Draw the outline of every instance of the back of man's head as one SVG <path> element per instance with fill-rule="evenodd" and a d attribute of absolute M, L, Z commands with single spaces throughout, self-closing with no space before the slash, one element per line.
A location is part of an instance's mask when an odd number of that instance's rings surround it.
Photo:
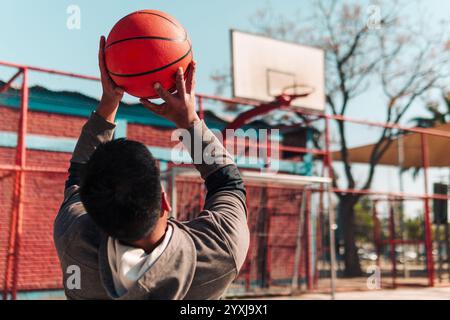
<path fill-rule="evenodd" d="M 154 158 L 144 144 L 138 142 L 124 139 L 117 139 L 98 146 L 86 165 L 80 188 L 80 197 L 85 208 L 96 224 L 110 236 L 128 242 L 136 241 L 148 235 L 154 228 L 161 212 L 161 195 L 160 174 Z"/>

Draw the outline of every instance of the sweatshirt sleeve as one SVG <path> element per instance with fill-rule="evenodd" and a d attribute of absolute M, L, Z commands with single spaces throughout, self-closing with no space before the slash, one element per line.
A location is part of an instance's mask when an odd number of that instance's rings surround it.
<path fill-rule="evenodd" d="M 105 119 L 93 112 L 82 128 L 81 132 L 70 161 L 70 166 L 68 170 L 69 174 L 68 178 L 65 183 L 64 198 L 54 223 L 54 233 L 55 239 L 64 233 L 76 218 L 86 213 L 79 196 L 79 188 L 82 172 L 87 162 L 97 147 L 102 143 L 110 141 L 113 137 L 115 124 L 107 121 Z"/>
<path fill-rule="evenodd" d="M 247 223 L 246 193 L 243 181 L 239 171 L 232 158 L 217 138 L 207 127 L 203 121 L 199 121 L 189 130 L 190 138 L 183 142 L 187 148 L 193 160 L 195 166 L 205 181 L 207 192 L 204 209 L 197 218 L 189 222 L 189 226 L 195 229 L 199 238 L 210 243 L 212 254 L 216 254 L 221 251 L 214 248 L 214 245 L 225 246 L 225 250 L 233 257 L 237 271 L 242 267 L 249 247 L 249 231 Z M 219 244 L 216 240 L 224 242 Z"/>

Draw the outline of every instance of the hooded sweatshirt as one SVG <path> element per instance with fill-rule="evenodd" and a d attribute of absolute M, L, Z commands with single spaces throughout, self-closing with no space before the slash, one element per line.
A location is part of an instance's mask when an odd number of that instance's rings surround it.
<path fill-rule="evenodd" d="M 108 238 L 108 245 L 107 249 L 108 255 L 108 260 L 111 271 L 116 293 L 120 296 L 127 292 L 131 288 L 135 285 L 138 280 L 148 271 L 161 255 L 167 247 L 172 235 L 172 228 L 169 224 L 167 230 L 160 244 L 147 254 L 143 249 L 134 247 L 124 244 L 120 241 L 111 237 Z"/>
<path fill-rule="evenodd" d="M 195 165 L 205 182 L 207 193 L 203 210 L 191 221 L 179 221 L 170 217 L 168 221 L 168 230 L 162 243 L 147 256 L 132 247 L 125 248 L 115 239 L 110 237 L 97 226 L 86 211 L 79 197 L 80 173 L 97 146 L 112 139 L 115 126 L 94 112 L 83 127 L 70 162 L 69 175 L 65 185 L 64 199 L 54 222 L 54 241 L 61 266 L 66 297 L 72 299 L 219 299 L 238 274 L 244 262 L 249 244 L 245 190 L 241 176 L 232 159 L 217 139 L 201 120 L 188 130 L 192 139 L 182 139 L 194 160 Z M 200 141 L 201 153 L 212 157 L 216 161 L 204 161 L 193 146 Z"/>

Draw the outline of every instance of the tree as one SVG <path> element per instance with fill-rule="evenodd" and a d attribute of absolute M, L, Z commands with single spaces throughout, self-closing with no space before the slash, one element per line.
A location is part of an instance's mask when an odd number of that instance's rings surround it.
<path fill-rule="evenodd" d="M 429 128 L 445 124 L 450 121 L 450 91 L 446 94 L 442 94 L 442 98 L 446 106 L 446 110 L 442 111 L 440 105 L 440 101 L 431 100 L 426 103 L 425 108 L 428 112 L 429 116 L 420 116 L 412 118 L 410 122 L 414 123 L 417 127 Z M 412 170 L 411 173 L 414 180 L 418 177 L 422 167 L 415 167 L 413 168 L 402 168 L 402 172 L 406 172 L 410 169 Z"/>
<path fill-rule="evenodd" d="M 410 218 L 405 221 L 405 228 L 406 236 L 408 240 L 420 240 L 424 239 L 423 220 L 419 217 L 413 217 L 415 218 Z"/>
<path fill-rule="evenodd" d="M 275 16 L 270 8 L 259 10 L 252 21 L 256 31 L 275 38 L 318 46 L 324 49 L 326 54 L 327 89 L 326 100 L 331 113 L 336 116 L 345 116 L 348 112 L 348 108 L 354 98 L 366 92 L 368 88 L 378 86 L 385 102 L 378 108 L 384 112 L 384 121 L 388 124 L 398 124 L 403 118 L 405 114 L 418 99 L 432 90 L 442 86 L 440 82 L 448 76 L 448 49 L 441 34 L 431 34 L 423 21 L 410 22 L 400 9 L 404 7 L 397 2 L 380 2 L 377 6 L 365 7 L 355 2 L 317 1 L 313 16 L 302 20 L 298 17 L 284 16 Z M 369 159 L 367 175 L 364 179 L 356 179 L 352 170 L 352 164 L 349 159 L 349 150 L 346 121 L 336 120 L 343 171 L 343 175 L 332 182 L 335 189 L 346 189 L 348 192 L 335 192 L 339 200 L 338 213 L 340 217 L 345 252 L 344 256 L 346 276 L 358 276 L 362 274 L 356 244 L 355 206 L 362 195 L 347 190 L 368 190 L 371 186 L 378 162 L 399 132 L 387 127 L 381 130 Z"/>
<path fill-rule="evenodd" d="M 442 94 L 442 98 L 445 104 L 446 109 L 443 111 L 441 110 L 439 101 L 434 101 L 432 100 L 427 103 L 425 107 L 429 114 L 429 116 L 414 117 L 410 120 L 418 127 L 430 128 L 435 126 L 444 124 L 450 121 L 450 92 L 446 93 L 447 94 Z"/>
<path fill-rule="evenodd" d="M 373 223 L 371 205 L 370 201 L 367 197 L 363 197 L 355 206 L 355 225 L 357 226 L 355 230 L 355 236 L 357 241 L 361 243 L 373 243 L 374 239 L 373 238 Z"/>

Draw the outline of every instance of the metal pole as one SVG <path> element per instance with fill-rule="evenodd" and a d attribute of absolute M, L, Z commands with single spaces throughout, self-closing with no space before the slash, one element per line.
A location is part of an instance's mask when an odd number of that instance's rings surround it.
<path fill-rule="evenodd" d="M 398 154 L 399 168 L 398 174 L 399 178 L 399 191 L 403 193 L 404 191 L 403 179 L 404 157 L 404 143 L 403 136 L 404 135 L 400 134 L 397 141 L 398 151 L 397 149 Z M 398 214 L 399 219 L 400 235 L 402 241 L 406 238 L 404 222 L 404 211 L 403 200 L 400 200 L 398 206 L 399 212 L 399 216 Z M 403 277 L 407 279 L 408 273 L 408 269 L 406 255 L 406 247 L 403 243 L 402 249 L 403 263 Z"/>
<path fill-rule="evenodd" d="M 307 288 L 310 292 L 313 288 L 313 284 L 312 263 L 312 252 L 311 248 L 312 244 L 311 237 L 311 208 L 310 204 L 311 198 L 311 194 L 310 190 L 306 190 L 306 197 L 305 220 L 305 250 L 306 254 L 305 258 L 305 265 L 307 285 Z"/>
<path fill-rule="evenodd" d="M 5 301 L 8 297 L 8 293 L 11 273 L 12 274 L 11 295 L 11 299 L 16 299 L 17 283 L 18 268 L 20 241 L 22 230 L 23 202 L 22 199 L 24 188 L 24 182 L 25 174 L 24 172 L 26 156 L 25 147 L 26 149 L 25 140 L 27 129 L 28 97 L 28 70 L 24 67 L 21 71 L 16 73 L 16 75 L 22 72 L 21 103 L 18 138 L 16 149 L 16 165 L 18 168 L 15 179 L 14 188 L 14 194 L 10 227 L 10 233 L 8 245 L 7 259 L 5 269 L 3 298 Z"/>
<path fill-rule="evenodd" d="M 266 245 L 266 257 L 265 262 L 266 266 L 266 270 L 264 283 L 266 288 L 270 288 L 272 284 L 272 246 L 271 228 L 272 216 L 272 210 L 270 206 L 269 205 L 270 198 L 268 198 L 267 201 L 267 207 L 266 209 L 268 222 L 266 226 L 266 234 L 267 234 L 265 247 Z"/>
<path fill-rule="evenodd" d="M 9 273 L 12 273 L 11 297 L 14 301 L 17 296 L 17 287 L 19 267 L 20 249 L 20 244 L 22 232 L 23 214 L 23 208 L 24 204 L 22 199 L 25 186 L 25 174 L 24 170 L 26 161 L 26 142 L 28 106 L 28 71 L 25 67 L 22 72 L 23 73 L 21 93 L 21 105 L 19 125 L 18 139 L 16 151 L 16 165 L 20 167 L 16 173 L 16 177 L 14 195 L 13 213 L 12 218 L 12 227 L 10 239 L 11 246 L 9 249 L 7 263 L 7 273 L 5 279 L 5 283 L 8 284 L 9 280 Z M 7 298 L 7 285 L 4 289 L 4 298 Z"/>
<path fill-rule="evenodd" d="M 447 268 L 448 278 L 448 282 L 450 282 L 450 239 L 449 224 L 450 222 L 448 210 L 447 208 L 447 219 L 444 223 L 445 240 L 446 254 Z M 447 191 L 446 196 L 448 197 L 449 188 L 450 184 L 450 167 L 449 169 L 449 173 L 447 187 Z"/>
<path fill-rule="evenodd" d="M 0 93 L 4 93 L 5 92 L 9 89 L 11 85 L 21 74 L 22 73 L 22 69 L 19 69 L 2 87 L 0 87 Z"/>
<path fill-rule="evenodd" d="M 15 250 L 16 226 L 17 222 L 17 202 L 21 171 L 19 170 L 15 172 L 15 176 L 13 194 L 12 209 L 10 221 L 9 234 L 8 246 L 5 267 L 4 281 L 3 292 L 3 300 L 7 300 L 9 292 L 10 284 L 10 276 L 13 271 L 13 269 Z"/>
<path fill-rule="evenodd" d="M 395 233 L 395 224 L 394 211 L 393 204 L 389 203 L 389 226 L 390 242 L 389 240 L 390 246 L 391 263 L 392 271 L 392 286 L 395 290 L 396 286 L 396 274 L 397 270 L 396 265 L 396 253 L 395 248 L 396 250 Z"/>
<path fill-rule="evenodd" d="M 372 210 L 373 230 L 373 234 L 375 249 L 377 257 L 377 266 L 380 267 L 381 265 L 381 249 L 380 247 L 381 243 L 380 228 L 380 224 L 376 207 L 377 205 L 377 201 L 373 199 L 372 204 Z"/>
<path fill-rule="evenodd" d="M 438 263 L 437 275 L 439 283 L 443 282 L 442 281 L 443 263 L 441 252 L 442 245 L 441 247 L 440 232 L 441 227 L 440 223 L 437 223 L 435 226 L 435 241 L 437 245 Z"/>
<path fill-rule="evenodd" d="M 424 202 L 424 207 L 425 241 L 426 254 L 427 262 L 428 280 L 429 286 L 434 286 L 434 265 L 432 252 L 433 246 L 431 234 L 430 209 L 429 203 L 428 188 L 428 177 L 429 159 L 428 140 L 426 135 L 423 132 L 421 135 L 421 145 L 423 165 L 424 175 L 424 195 L 425 193 Z"/>
<path fill-rule="evenodd" d="M 385 123 L 367 120 L 362 119 L 358 119 L 340 115 L 324 115 L 324 117 L 335 120 L 340 121 L 346 121 L 352 123 L 371 126 L 386 128 L 391 129 L 396 129 L 405 131 L 409 132 L 420 133 L 448 138 L 450 138 L 450 132 L 436 129 L 415 127 L 409 128 L 405 126 L 397 124 Z M 304 112 L 306 114 L 308 113 Z"/>
<path fill-rule="evenodd" d="M 12 291 L 12 297 L 15 301 L 17 293 L 17 288 L 19 269 L 20 253 L 20 249 L 23 226 L 23 214 L 24 206 L 23 197 L 25 189 L 25 172 L 23 171 L 26 165 L 26 142 L 27 128 L 28 106 L 29 93 L 28 86 L 28 70 L 26 67 L 23 71 L 21 104 L 21 109 L 20 124 L 17 149 L 18 153 L 17 157 L 18 159 L 18 165 L 20 165 L 20 178 L 17 202 L 17 213 L 16 236 L 14 261 Z"/>
<path fill-rule="evenodd" d="M 27 69 L 28 71 L 32 71 L 58 75 L 76 78 L 95 81 L 100 81 L 100 77 L 89 76 L 81 74 L 74 73 L 62 71 L 51 69 L 32 66 L 26 65 L 22 65 L 8 62 L 4 61 L 0 61 L 0 65 L 16 68 L 23 69 Z"/>
<path fill-rule="evenodd" d="M 249 255 L 253 253 L 249 253 L 246 259 L 245 264 L 244 270 L 246 270 L 245 277 L 245 291 L 249 293 L 251 286 L 251 275 L 252 263 L 253 259 L 249 257 L 251 256 Z M 247 196 L 245 200 L 246 207 L 247 211 L 247 223 L 250 227 L 250 214 L 251 210 L 249 210 L 249 199 L 248 195 L 250 194 L 250 190 L 247 188 Z"/>
<path fill-rule="evenodd" d="M 444 225 L 445 234 L 446 250 L 447 266 L 448 278 L 449 283 L 450 281 L 450 246 L 449 235 L 450 237 L 449 230 L 449 224 L 447 220 Z"/>
<path fill-rule="evenodd" d="M 323 232 L 322 228 L 324 219 L 323 218 L 324 211 L 323 202 L 323 193 L 324 192 L 320 191 L 319 196 L 319 213 L 316 219 L 316 235 L 315 239 L 316 247 L 316 254 L 314 262 L 314 288 L 316 289 L 318 288 L 318 284 L 320 268 L 322 257 L 322 244 L 323 246 L 322 239 L 322 232 Z M 324 174 L 322 169 L 322 176 Z"/>
<path fill-rule="evenodd" d="M 294 256 L 294 269 L 291 286 L 291 294 L 295 294 L 298 289 L 300 261 L 302 248 L 301 247 L 302 230 L 303 220 L 304 213 L 306 205 L 306 186 L 302 193 L 301 202 L 298 219 L 298 226 L 297 233 L 296 246 Z"/>
<path fill-rule="evenodd" d="M 330 270 L 331 299 L 335 300 L 336 282 L 336 256 L 335 231 L 337 227 L 335 220 L 335 214 L 332 205 L 331 188 L 330 184 L 326 184 L 327 193 L 328 197 L 327 201 L 329 220 L 329 230 L 330 244 L 329 242 L 330 250 Z M 327 153 L 326 156 L 326 160 L 328 175 L 329 178 L 333 179 L 332 165 L 332 161 L 330 147 L 330 138 L 329 121 L 327 116 L 325 119 L 325 148 Z"/>

